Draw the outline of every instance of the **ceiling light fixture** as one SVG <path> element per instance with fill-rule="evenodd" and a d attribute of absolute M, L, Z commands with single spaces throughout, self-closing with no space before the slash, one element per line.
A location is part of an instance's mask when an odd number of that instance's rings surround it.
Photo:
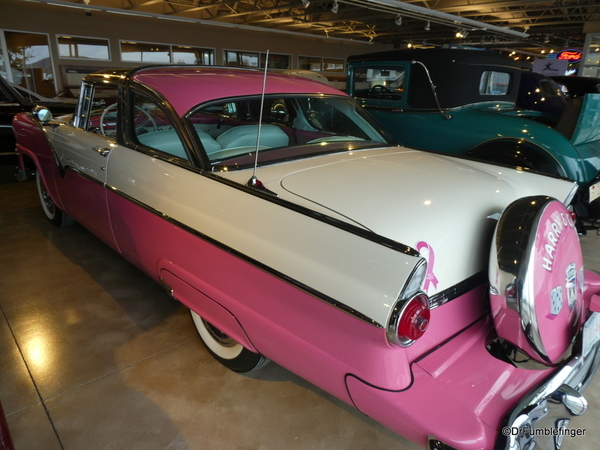
<path fill-rule="evenodd" d="M 337 0 L 335 0 L 331 9 L 331 11 L 333 14 L 337 14 L 339 9 L 339 5 Z"/>
<path fill-rule="evenodd" d="M 308 8 L 308 7 L 310 4 L 310 0 L 302 0 L 302 3 L 304 8 Z"/>
<path fill-rule="evenodd" d="M 399 14 L 398 14 L 395 19 L 395 24 L 399 26 L 402 24 L 402 16 Z"/>
<path fill-rule="evenodd" d="M 429 31 L 430 29 L 430 21 L 427 21 L 426 26 L 425 24 L 424 30 Z"/>

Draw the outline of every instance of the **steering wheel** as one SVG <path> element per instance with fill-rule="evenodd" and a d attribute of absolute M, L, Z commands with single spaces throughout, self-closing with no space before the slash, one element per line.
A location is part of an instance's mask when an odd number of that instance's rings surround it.
<path fill-rule="evenodd" d="M 371 98 L 379 97 L 383 97 L 383 94 L 389 94 L 390 98 L 394 93 L 392 90 L 387 87 L 383 85 L 378 84 L 371 87 L 371 89 L 370 94 Z M 375 92 L 377 91 L 381 91 L 379 93 Z"/>
<path fill-rule="evenodd" d="M 108 114 L 117 108 L 117 103 L 113 103 L 104 109 L 100 117 L 100 121 L 99 125 L 101 134 L 106 137 L 114 138 L 116 134 L 116 131 L 108 135 L 105 129 L 105 122 Z M 158 127 L 153 117 L 145 109 L 141 107 L 136 105 L 135 109 L 140 111 L 148 118 L 139 125 L 136 125 L 136 129 L 144 126 L 149 123 L 152 123 L 153 131 L 157 131 Z"/>
<path fill-rule="evenodd" d="M 135 109 L 140 111 L 146 116 L 146 120 L 143 120 L 140 124 L 134 123 L 135 131 L 136 129 L 136 134 L 142 134 L 147 132 L 154 131 L 158 131 L 159 128 L 154 118 L 147 110 L 142 107 L 135 105 Z M 145 130 L 145 126 L 149 123 L 153 124 L 151 130 Z M 138 133 L 138 129 L 140 132 Z"/>

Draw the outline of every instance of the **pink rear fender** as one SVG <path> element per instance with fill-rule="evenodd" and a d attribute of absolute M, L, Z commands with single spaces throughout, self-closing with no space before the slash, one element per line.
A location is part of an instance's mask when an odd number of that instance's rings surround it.
<path fill-rule="evenodd" d="M 161 280 L 171 292 L 171 295 L 190 309 L 194 311 L 211 324 L 219 329 L 251 351 L 257 353 L 256 349 L 250 341 L 247 335 L 238 321 L 227 309 L 221 306 L 212 299 L 204 294 L 197 287 L 204 285 L 200 280 L 181 268 L 168 261 L 161 259 L 159 262 L 159 275 Z"/>
<path fill-rule="evenodd" d="M 488 338 L 493 332 L 493 323 L 487 318 L 483 318 L 412 365 L 413 381 L 409 389 L 394 391 L 376 388 L 354 377 L 347 377 L 348 390 L 356 407 L 363 412 L 389 428 L 425 447 L 429 434 L 454 448 L 476 450 L 493 448 L 503 419 L 528 392 L 552 373 L 552 369 L 544 370 L 531 370 L 519 369 L 490 355 L 486 348 Z"/>
<path fill-rule="evenodd" d="M 239 255 L 178 226 L 111 191 L 108 195 L 115 237 L 124 256 L 158 281 L 162 277 L 189 308 L 220 321 L 216 326 L 222 326 L 224 332 L 233 334 L 249 349 L 263 355 L 345 401 L 349 402 L 343 376 L 352 373 L 376 385 L 394 389 L 403 389 L 411 383 L 411 377 L 406 350 L 390 346 L 385 339 L 386 330 L 373 325 L 335 307 L 276 275 L 266 268 L 261 268 Z M 235 321 L 230 320 L 229 312 Z"/>

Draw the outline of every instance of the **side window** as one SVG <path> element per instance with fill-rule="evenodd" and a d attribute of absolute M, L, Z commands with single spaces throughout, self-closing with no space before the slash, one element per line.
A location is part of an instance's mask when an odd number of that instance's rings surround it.
<path fill-rule="evenodd" d="M 185 160 L 189 160 L 182 141 L 177 131 L 177 127 L 172 123 L 168 114 L 153 100 L 140 93 L 134 93 L 132 102 L 133 110 L 131 111 L 132 119 L 130 123 L 133 128 L 132 137 L 136 143 Z"/>
<path fill-rule="evenodd" d="M 492 71 L 483 71 L 480 81 L 479 92 L 482 95 L 507 95 L 511 78 L 509 73 Z"/>
<path fill-rule="evenodd" d="M 540 80 L 540 88 L 543 94 L 549 97 L 565 97 L 559 85 L 549 78 L 548 80 Z"/>
<path fill-rule="evenodd" d="M 82 129 L 105 136 L 112 139 L 116 139 L 117 129 L 118 124 L 117 115 L 118 87 L 113 85 L 95 85 L 91 84 L 84 87 L 84 93 L 80 110 L 80 115 L 78 125 Z"/>
<path fill-rule="evenodd" d="M 395 67 L 381 66 L 374 66 L 370 67 L 356 67 L 353 72 L 352 85 L 353 83 L 353 96 L 357 98 L 369 99 L 388 100 L 398 101 L 402 99 L 404 88 L 404 68 L 400 66 Z"/>

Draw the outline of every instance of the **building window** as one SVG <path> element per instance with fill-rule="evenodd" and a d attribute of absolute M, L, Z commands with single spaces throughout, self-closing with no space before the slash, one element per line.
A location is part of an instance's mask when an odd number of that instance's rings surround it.
<path fill-rule="evenodd" d="M 269 53 L 269 60 L 268 69 L 275 69 L 286 70 L 291 69 L 291 56 L 289 55 Z M 261 68 L 265 68 L 266 53 L 260 53 L 261 61 Z"/>
<path fill-rule="evenodd" d="M 66 36 L 57 36 L 59 57 L 63 58 L 76 59 L 95 60 L 110 61 L 109 41 L 105 39 L 87 38 L 82 37 Z"/>
<path fill-rule="evenodd" d="M 209 49 L 185 46 L 151 43 L 144 43 L 128 41 L 120 41 L 121 59 L 124 62 L 144 62 L 174 64 L 209 65 L 214 64 L 214 49 Z"/>
<path fill-rule="evenodd" d="M 338 72 L 345 73 L 345 60 L 339 59 L 327 58 L 323 58 L 322 67 L 322 71 L 327 72 Z"/>
<path fill-rule="evenodd" d="M 345 73 L 345 60 L 341 59 L 304 56 L 299 56 L 299 63 L 298 67 L 299 69 L 315 71 L 319 72 L 323 72 L 334 73 L 332 72 Z"/>
<path fill-rule="evenodd" d="M 224 62 L 226 66 L 240 67 L 244 67 L 259 68 L 259 52 L 254 52 L 238 51 L 224 50 Z"/>
<path fill-rule="evenodd" d="M 214 65 L 214 52 L 212 49 L 198 48 L 186 46 L 172 46 L 173 62 L 174 64 L 207 65 Z"/>
<path fill-rule="evenodd" d="M 224 50 L 224 65 L 234 67 L 264 68 L 267 56 L 267 53 L 229 50 Z M 268 68 L 285 70 L 291 68 L 291 59 L 290 55 L 269 53 L 269 57 Z"/>
<path fill-rule="evenodd" d="M 39 34 L 5 31 L 4 35 L 6 43 L 8 59 L 8 63 L 5 68 L 10 74 L 7 78 L 14 83 L 26 88 L 43 96 L 52 97 L 56 95 L 55 82 L 47 35 L 43 34 Z"/>
<path fill-rule="evenodd" d="M 170 54 L 170 45 L 145 43 L 125 41 L 121 41 L 120 45 L 121 49 L 121 60 L 124 62 L 142 62 L 165 63 L 171 63 Z"/>

